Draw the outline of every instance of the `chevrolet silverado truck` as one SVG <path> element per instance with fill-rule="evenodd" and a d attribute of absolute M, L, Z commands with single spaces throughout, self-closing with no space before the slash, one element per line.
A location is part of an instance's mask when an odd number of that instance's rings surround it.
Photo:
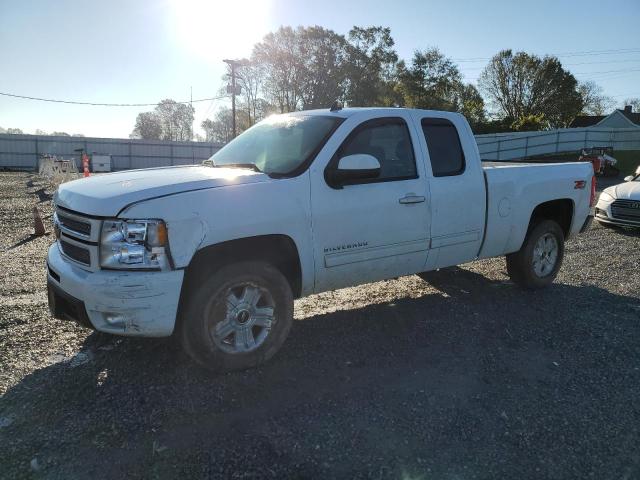
<path fill-rule="evenodd" d="M 554 280 L 562 263 L 565 241 L 587 227 L 596 190 L 591 163 L 529 164 L 482 163 L 472 131 L 464 117 L 457 113 L 391 108 L 353 108 L 297 112 L 269 117 L 238 136 L 203 164 L 116 172 L 61 184 L 54 197 L 56 242 L 49 248 L 47 261 L 49 305 L 54 317 L 72 319 L 98 331 L 121 335 L 156 337 L 177 335 L 186 351 L 198 364 L 219 371 L 252 367 L 272 357 L 282 345 L 292 325 L 294 299 L 315 293 L 407 275 L 418 274 L 484 258 L 506 255 L 507 272 L 516 284 L 531 289 L 545 287 Z"/>

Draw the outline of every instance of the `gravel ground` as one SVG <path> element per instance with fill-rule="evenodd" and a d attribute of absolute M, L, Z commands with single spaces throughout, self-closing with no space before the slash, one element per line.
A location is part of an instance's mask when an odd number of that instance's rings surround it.
<path fill-rule="evenodd" d="M 191 364 L 170 340 L 126 339 L 95 333 L 50 317 L 46 305 L 44 257 L 52 236 L 32 239 L 32 206 L 37 203 L 46 218 L 51 212 L 47 187 L 31 173 L 0 173 L 0 424 L 0 478 L 205 478 L 387 478 L 428 479 L 555 478 L 640 479 L 640 232 L 608 230 L 596 225 L 567 245 L 565 264 L 556 284 L 541 292 L 523 292 L 507 281 L 504 259 L 491 259 L 432 274 L 429 284 L 415 276 L 317 295 L 296 302 L 296 322 L 282 351 L 263 368 L 215 377 Z"/>

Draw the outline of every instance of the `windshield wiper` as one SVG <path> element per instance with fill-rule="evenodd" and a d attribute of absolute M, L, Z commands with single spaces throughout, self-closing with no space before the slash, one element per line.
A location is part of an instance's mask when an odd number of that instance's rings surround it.
<path fill-rule="evenodd" d="M 231 168 L 250 169 L 256 172 L 263 173 L 265 173 L 256 165 L 252 163 L 239 163 L 221 164 L 219 165 L 214 163 L 210 166 L 212 166 L 216 168 Z"/>

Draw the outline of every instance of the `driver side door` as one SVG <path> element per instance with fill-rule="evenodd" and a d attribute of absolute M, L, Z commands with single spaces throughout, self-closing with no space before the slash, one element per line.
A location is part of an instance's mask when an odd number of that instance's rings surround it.
<path fill-rule="evenodd" d="M 422 159 L 416 147 L 419 142 L 410 120 L 400 112 L 397 116 L 365 120 L 347 130 L 331 157 L 323 162 L 315 162 L 311 172 L 311 204 L 315 268 L 315 292 L 324 291 L 423 271 L 428 256 L 430 220 L 428 184 Z M 373 155 L 380 164 L 380 175 L 375 178 L 353 180 L 341 185 L 332 184 L 328 179 L 342 157 L 356 154 Z"/>

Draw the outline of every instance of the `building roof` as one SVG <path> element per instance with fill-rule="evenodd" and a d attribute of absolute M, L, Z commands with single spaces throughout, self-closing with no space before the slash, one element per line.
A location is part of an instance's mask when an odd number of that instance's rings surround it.
<path fill-rule="evenodd" d="M 640 126 L 640 113 L 628 111 L 629 110 L 617 110 L 621 113 L 626 117 L 633 123 L 636 125 Z"/>
<path fill-rule="evenodd" d="M 578 128 L 589 127 L 595 125 L 607 117 L 600 115 L 591 116 L 586 115 L 582 116 L 578 116 L 573 120 L 569 126 L 571 128 Z"/>
<path fill-rule="evenodd" d="M 574 128 L 588 127 L 596 125 L 608 118 L 615 115 L 622 115 L 634 125 L 640 126 L 640 113 L 632 111 L 631 107 L 628 106 L 623 109 L 614 110 L 611 114 L 605 116 L 599 115 L 595 115 L 591 116 L 587 115 L 577 116 L 571 123 L 569 127 Z"/>

